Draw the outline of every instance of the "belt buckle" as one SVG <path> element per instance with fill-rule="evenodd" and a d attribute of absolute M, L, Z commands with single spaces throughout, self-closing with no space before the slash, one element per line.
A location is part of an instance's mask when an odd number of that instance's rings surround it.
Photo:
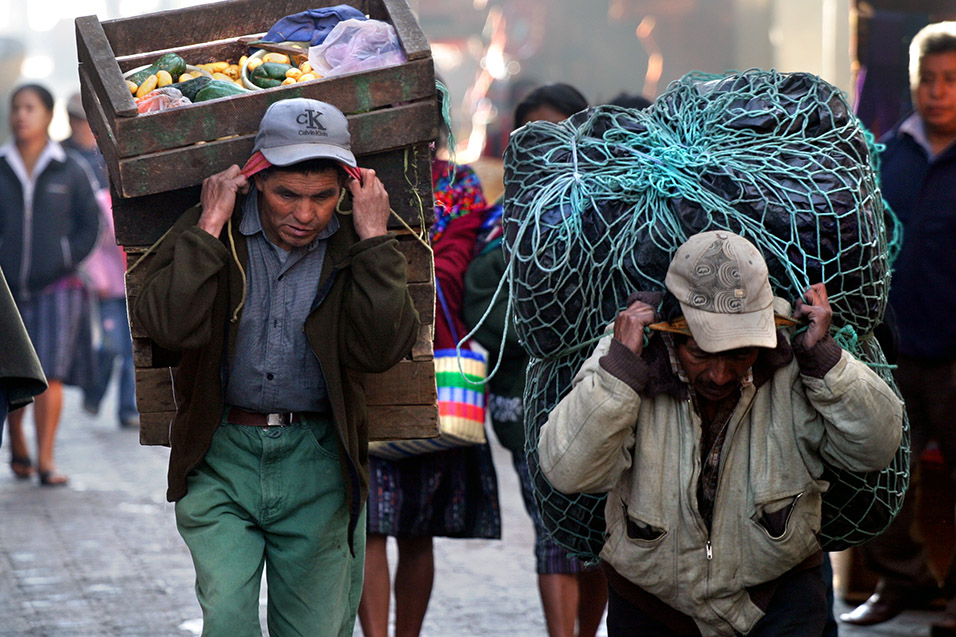
<path fill-rule="evenodd" d="M 280 413 L 272 413 L 266 414 L 266 428 L 273 427 L 284 427 L 290 425 L 292 421 L 292 414 L 289 412 L 284 412 Z"/>

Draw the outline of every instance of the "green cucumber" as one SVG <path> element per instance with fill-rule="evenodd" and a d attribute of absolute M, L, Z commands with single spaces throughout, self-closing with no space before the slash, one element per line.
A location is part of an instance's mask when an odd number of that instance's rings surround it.
<path fill-rule="evenodd" d="M 213 99 L 241 94 L 249 92 L 248 89 L 239 86 L 233 82 L 221 80 L 210 80 L 196 95 L 192 102 L 201 102 Z"/>
<path fill-rule="evenodd" d="M 279 86 L 283 83 L 279 80 L 272 79 L 266 78 L 255 78 L 251 80 L 256 86 L 264 89 Z"/>
<path fill-rule="evenodd" d="M 189 79 L 189 80 L 172 84 L 170 87 L 178 89 L 183 95 L 193 101 L 195 101 L 198 92 L 212 82 L 212 78 L 205 76 L 200 76 L 200 77 Z"/>
<path fill-rule="evenodd" d="M 148 67 L 129 76 L 127 79 L 138 86 L 151 75 L 155 75 L 159 70 L 166 70 L 175 81 L 186 69 L 186 64 L 183 58 L 174 53 L 166 53 Z"/>
<path fill-rule="evenodd" d="M 280 85 L 282 81 L 286 79 L 286 73 L 289 69 L 294 68 L 291 64 L 268 62 L 258 66 L 249 73 L 250 81 L 261 88 L 269 88 Z"/>

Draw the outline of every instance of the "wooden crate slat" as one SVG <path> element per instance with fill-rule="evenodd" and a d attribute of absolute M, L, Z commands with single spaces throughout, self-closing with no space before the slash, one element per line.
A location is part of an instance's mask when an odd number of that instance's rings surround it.
<path fill-rule="evenodd" d="M 428 247 L 424 245 L 418 238 L 408 233 L 399 234 L 398 249 L 405 255 L 408 263 L 407 270 L 407 283 L 424 283 L 431 282 L 434 276 L 433 263 L 433 257 Z"/>
<path fill-rule="evenodd" d="M 76 18 L 75 23 L 77 49 L 80 66 L 90 69 L 89 76 L 97 92 L 108 99 L 110 112 L 123 117 L 137 116 L 136 104 L 127 88 L 115 58 L 115 54 L 102 25 L 95 15 Z"/>
<path fill-rule="evenodd" d="M 81 97 L 89 125 L 97 140 L 97 146 L 103 157 L 111 180 L 116 178 L 119 173 L 119 166 L 116 154 L 116 139 L 113 133 L 110 117 L 99 96 L 95 91 L 91 89 L 92 81 L 85 67 L 80 66 L 78 71 L 81 87 Z"/>
<path fill-rule="evenodd" d="M 389 22 L 394 26 L 402 47 L 409 61 L 431 56 L 430 47 L 415 18 L 408 6 L 403 0 L 382 0 L 380 4 L 375 2 L 369 13 L 371 18 Z M 383 13 L 379 13 L 380 8 L 384 9 Z"/>
<path fill-rule="evenodd" d="M 439 433 L 438 426 L 438 410 L 437 405 L 425 405 L 423 406 L 369 406 L 368 410 L 369 426 L 369 440 L 395 440 L 437 437 Z"/>
<path fill-rule="evenodd" d="M 150 13 L 148 18 L 140 17 L 116 19 L 103 22 L 103 29 L 114 50 L 125 56 L 139 53 L 159 52 L 200 42 L 206 42 L 244 35 L 264 33 L 283 17 L 309 9 L 335 6 L 339 4 L 349 4 L 375 19 L 387 21 L 393 25 L 408 59 L 413 60 L 431 55 L 428 43 L 408 6 L 403 2 L 394 0 L 253 0 L 232 0 L 226 9 L 222 3 L 211 3 L 180 9 Z"/>
<path fill-rule="evenodd" d="M 150 445 L 169 446 L 169 433 L 170 427 L 175 417 L 175 412 L 158 412 L 154 413 L 146 413 L 140 414 L 140 445 Z"/>
<path fill-rule="evenodd" d="M 114 189 L 112 198 L 115 235 L 117 243 L 124 246 L 137 246 L 148 247 L 161 237 L 185 211 L 200 201 L 201 186 L 197 185 L 181 189 L 135 198 L 122 198 Z M 134 257 L 130 256 L 130 264 Z"/>
<path fill-rule="evenodd" d="M 432 404 L 437 400 L 437 396 L 434 361 L 406 361 L 399 363 L 382 374 L 365 374 L 366 402 L 368 406 L 397 405 L 415 405 Z"/>
<path fill-rule="evenodd" d="M 388 191 L 390 206 L 405 222 L 413 231 L 422 232 L 422 223 L 425 223 L 425 234 L 434 221 L 434 201 L 431 180 L 431 155 L 427 144 L 418 144 L 413 147 L 398 149 L 372 155 L 361 155 L 357 157 L 358 164 L 363 167 L 373 169 Z M 405 225 L 392 215 L 388 222 L 388 229 L 399 232 L 405 230 Z"/>
<path fill-rule="evenodd" d="M 432 360 L 434 352 L 433 346 L 434 338 L 434 323 L 422 323 L 420 328 L 418 339 L 412 348 L 411 355 L 411 359 L 416 361 L 423 360 Z"/>
<path fill-rule="evenodd" d="M 434 322 L 435 295 L 433 283 L 408 284 L 409 292 L 415 307 L 419 313 L 421 323 L 426 323 L 430 324 Z"/>
<path fill-rule="evenodd" d="M 179 189 L 198 184 L 206 177 L 235 164 L 241 165 L 250 157 L 255 135 L 246 135 L 123 159 L 118 164 L 118 175 L 110 174 L 121 197 L 132 198 Z M 356 156 L 376 154 L 408 146 L 414 140 L 420 142 L 435 138 L 434 103 L 426 101 L 349 117 L 353 152 Z M 250 98 L 246 95 L 222 99 L 235 102 L 236 109 L 240 108 L 239 100 Z"/>
<path fill-rule="evenodd" d="M 188 65 L 194 65 L 222 61 L 232 61 L 237 63 L 241 56 L 248 53 L 248 47 L 239 43 L 238 38 L 213 42 L 194 43 L 189 45 L 176 47 L 160 52 L 152 51 L 117 57 L 117 62 L 120 68 L 124 73 L 133 69 L 152 64 L 163 54 L 169 52 L 179 54 Z"/>
<path fill-rule="evenodd" d="M 153 365 L 152 346 L 152 341 L 147 337 L 132 337 L 133 356 L 134 368 L 151 368 L 156 366 Z"/>
<path fill-rule="evenodd" d="M 129 313 L 128 316 L 131 336 L 134 340 L 139 339 L 148 339 L 149 335 L 145 328 L 133 313 Z M 127 291 L 127 302 L 129 307 L 134 307 L 136 302 L 137 295 Z M 150 352 L 150 358 L 152 358 L 152 354 Z"/>
<path fill-rule="evenodd" d="M 368 13 L 371 0 L 232 0 L 228 2 L 215 2 L 179 9 L 151 13 L 147 16 L 116 19 L 103 22 L 103 28 L 115 51 L 123 55 L 149 51 L 158 51 L 173 47 L 234 37 L 238 34 L 250 34 L 264 32 L 271 28 L 274 23 L 285 16 L 310 9 L 346 4 L 352 5 L 364 13 Z"/>
<path fill-rule="evenodd" d="M 391 148 L 436 137 L 434 73 L 431 58 L 411 63 L 317 81 L 250 92 L 136 117 L 117 118 L 115 122 L 116 154 L 120 159 L 188 146 L 199 141 L 211 142 L 229 135 L 255 135 L 263 113 L 275 101 L 297 97 L 304 97 L 332 103 L 345 114 L 366 113 L 392 104 L 428 100 L 429 115 L 419 108 L 407 117 L 424 120 L 419 122 L 408 121 L 402 130 L 400 141 L 390 140 Z M 372 133 L 363 139 L 357 125 L 362 122 L 350 119 L 353 148 L 357 154 L 375 152 L 383 148 L 378 140 L 378 126 L 390 126 L 387 122 L 371 121 Z M 387 109 L 397 115 L 410 110 L 407 106 Z"/>
<path fill-rule="evenodd" d="M 135 370 L 136 382 L 136 395 L 137 407 L 140 414 L 147 413 L 176 411 L 176 402 L 173 395 L 172 386 L 171 368 L 140 368 Z"/>

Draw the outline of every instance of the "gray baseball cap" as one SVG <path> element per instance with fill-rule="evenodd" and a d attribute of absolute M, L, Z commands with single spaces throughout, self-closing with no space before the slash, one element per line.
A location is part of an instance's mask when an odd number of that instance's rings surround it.
<path fill-rule="evenodd" d="M 331 104 L 308 98 L 292 98 L 278 101 L 270 105 L 263 116 L 255 140 L 254 152 L 259 151 L 272 165 L 285 166 L 316 158 L 330 158 L 351 167 L 356 167 L 356 160 L 350 149 L 350 136 L 347 120 L 343 113 Z"/>

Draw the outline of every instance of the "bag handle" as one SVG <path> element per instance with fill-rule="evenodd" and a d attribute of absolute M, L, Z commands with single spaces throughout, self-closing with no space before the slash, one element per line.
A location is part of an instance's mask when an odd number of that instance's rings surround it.
<path fill-rule="evenodd" d="M 436 296 L 441 306 L 447 322 L 457 348 L 457 346 L 459 341 L 457 332 L 447 302 L 440 286 L 438 277 L 436 276 L 434 280 L 435 286 Z"/>

